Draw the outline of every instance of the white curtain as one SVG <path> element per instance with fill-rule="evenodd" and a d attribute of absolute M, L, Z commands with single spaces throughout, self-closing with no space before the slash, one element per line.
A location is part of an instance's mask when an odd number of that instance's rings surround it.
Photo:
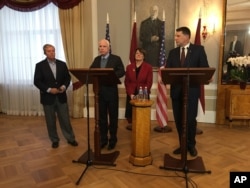
<path fill-rule="evenodd" d="M 23 115 L 27 116 L 38 115 L 43 115 L 43 110 L 40 101 L 39 91 L 33 84 L 33 80 L 35 65 L 38 62 L 45 59 L 42 48 L 44 44 L 49 43 L 55 46 L 56 50 L 56 58 L 65 61 L 64 51 L 63 48 L 59 21 L 58 8 L 53 4 L 51 3 L 47 6 L 39 10 L 31 12 L 20 12 L 7 8 L 6 6 L 0 10 L 0 105 L 0 111 L 9 115 Z"/>

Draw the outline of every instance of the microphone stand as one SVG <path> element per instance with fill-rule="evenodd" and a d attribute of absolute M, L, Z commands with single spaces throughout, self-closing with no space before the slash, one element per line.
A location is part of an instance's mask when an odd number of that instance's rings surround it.
<path fill-rule="evenodd" d="M 190 59 L 191 51 L 188 47 L 187 50 L 187 74 L 186 78 L 184 75 L 183 80 L 183 107 L 182 112 L 184 115 L 183 114 L 182 125 L 182 131 L 181 146 L 185 148 L 181 148 L 182 161 L 184 161 L 183 172 L 185 173 L 185 177 L 186 187 L 188 187 L 188 179 L 187 174 L 189 170 L 188 168 L 187 161 L 188 142 L 188 126 L 189 128 L 188 121 L 188 104 L 189 90 L 190 74 L 189 70 L 190 66 Z M 184 135 L 185 133 L 185 137 Z"/>
<path fill-rule="evenodd" d="M 90 147 L 90 128 L 88 127 L 90 127 L 89 123 L 90 125 L 89 110 L 89 89 L 88 85 L 89 75 L 87 72 L 86 77 L 86 84 L 87 98 L 86 102 L 87 110 L 87 148 L 88 146 L 87 151 L 87 153 L 86 166 L 82 173 L 81 174 L 77 182 L 76 181 L 76 185 L 80 185 L 79 184 L 83 176 L 89 167 L 90 166 L 93 164 L 92 155 L 93 157 L 92 151 Z M 73 160 L 74 163 L 79 161 L 77 161 Z"/>

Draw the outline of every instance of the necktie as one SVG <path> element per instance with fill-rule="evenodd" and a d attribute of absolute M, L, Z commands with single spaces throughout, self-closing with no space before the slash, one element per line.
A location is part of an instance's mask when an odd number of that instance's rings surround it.
<path fill-rule="evenodd" d="M 185 66 L 184 65 L 185 59 L 185 49 L 186 48 L 182 47 L 181 57 L 180 61 L 181 63 L 181 67 Z"/>
<path fill-rule="evenodd" d="M 101 68 L 105 68 L 107 63 L 107 59 L 103 57 L 101 59 Z"/>

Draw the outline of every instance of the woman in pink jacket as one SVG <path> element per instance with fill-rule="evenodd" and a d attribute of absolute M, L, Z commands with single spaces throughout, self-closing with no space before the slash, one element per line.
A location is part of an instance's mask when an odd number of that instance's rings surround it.
<path fill-rule="evenodd" d="M 138 93 L 140 87 L 142 87 L 142 89 L 146 89 L 144 88 L 147 87 L 148 94 L 150 94 L 150 90 L 152 85 L 153 77 L 153 73 L 152 66 L 148 63 L 144 61 L 144 58 L 146 54 L 145 50 L 141 48 L 137 48 L 135 51 L 135 57 L 134 62 L 131 62 L 131 64 L 127 65 L 126 69 L 125 78 L 125 85 L 127 97 L 126 102 L 126 107 L 125 116 L 129 124 L 126 128 L 130 130 L 132 129 L 131 125 L 132 121 L 132 107 L 130 103 L 129 103 L 131 99 L 134 99 Z"/>

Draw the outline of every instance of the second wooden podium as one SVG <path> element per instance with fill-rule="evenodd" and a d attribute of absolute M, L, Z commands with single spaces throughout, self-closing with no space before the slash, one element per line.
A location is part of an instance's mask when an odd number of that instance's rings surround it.
<path fill-rule="evenodd" d="M 136 166 L 144 166 L 152 164 L 152 157 L 150 151 L 150 143 L 151 121 L 151 107 L 153 103 L 153 101 L 149 100 L 142 101 L 136 100 L 131 100 L 130 102 L 132 106 L 132 149 L 131 154 L 129 158 L 129 162 Z"/>
<path fill-rule="evenodd" d="M 161 166 L 160 168 L 169 170 L 182 171 L 185 173 L 191 172 L 198 173 L 212 173 L 206 170 L 201 157 L 198 157 L 192 160 L 187 160 L 187 133 L 188 127 L 187 118 L 188 96 L 188 90 L 191 85 L 209 84 L 209 81 L 212 77 L 215 71 L 215 68 L 207 68 L 166 68 L 161 70 L 162 78 L 164 84 L 171 84 L 173 85 L 177 84 L 181 84 L 183 89 L 182 94 L 183 100 L 182 123 L 181 147 L 181 159 L 174 158 L 168 154 L 165 154 L 164 159 L 164 166 Z"/>

